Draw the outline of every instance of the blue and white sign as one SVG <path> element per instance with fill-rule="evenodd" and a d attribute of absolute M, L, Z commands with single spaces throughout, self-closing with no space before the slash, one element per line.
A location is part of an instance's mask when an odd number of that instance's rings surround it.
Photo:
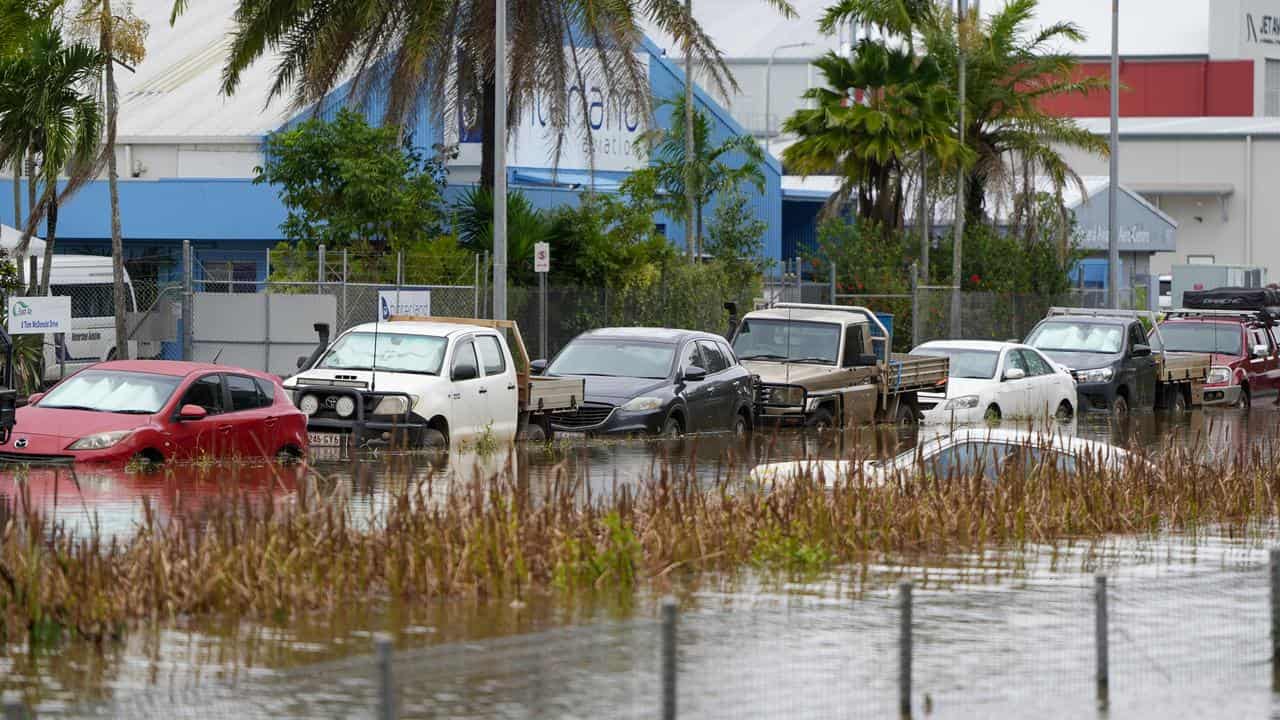
<path fill-rule="evenodd" d="M 379 320 L 388 321 L 394 316 L 431 316 L 431 292 L 427 290 L 380 290 L 378 301 Z"/>
<path fill-rule="evenodd" d="M 8 301 L 8 333 L 13 334 L 22 334 L 71 333 L 71 298 L 64 296 L 56 297 L 10 297 Z"/>

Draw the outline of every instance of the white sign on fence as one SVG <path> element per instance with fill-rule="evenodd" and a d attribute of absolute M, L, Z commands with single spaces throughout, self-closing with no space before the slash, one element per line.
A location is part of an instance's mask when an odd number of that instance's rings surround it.
<path fill-rule="evenodd" d="M 8 303 L 8 330 L 10 334 L 24 334 L 67 333 L 71 332 L 71 298 L 64 296 L 56 297 L 10 297 Z"/>
<path fill-rule="evenodd" d="M 534 258 L 534 271 L 537 273 L 547 273 L 550 269 L 550 250 L 549 243 L 543 242 L 535 243 Z"/>
<path fill-rule="evenodd" d="M 423 316 L 431 316 L 431 290 L 380 290 L 378 299 L 380 320 L 385 321 L 396 315 Z"/>

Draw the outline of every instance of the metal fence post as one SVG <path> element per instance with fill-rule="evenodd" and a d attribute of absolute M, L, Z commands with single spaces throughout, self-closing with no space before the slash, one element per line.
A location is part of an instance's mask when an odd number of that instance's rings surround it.
<path fill-rule="evenodd" d="M 479 255 L 474 255 L 474 262 L 473 291 L 473 318 L 479 318 L 479 287 L 480 265 L 480 259 Z"/>
<path fill-rule="evenodd" d="M 1270 595 L 1271 643 L 1271 658 L 1273 681 L 1273 691 L 1280 692 L 1280 548 L 1272 548 L 1269 553 Z"/>
<path fill-rule="evenodd" d="M 835 262 L 832 260 L 829 272 L 830 294 L 830 303 L 834 305 L 837 304 L 837 270 Z"/>
<path fill-rule="evenodd" d="M 796 282 L 797 296 L 796 302 L 804 302 L 801 259 L 798 255 L 795 259 Z"/>
<path fill-rule="evenodd" d="M 317 290 L 319 290 L 319 284 L 325 282 L 325 278 L 326 274 L 325 270 L 326 258 L 326 250 L 325 245 L 322 243 L 318 245 L 317 266 Z"/>
<path fill-rule="evenodd" d="M 919 300 L 919 267 L 918 263 L 912 263 L 910 270 L 911 304 L 912 326 L 911 330 L 912 346 L 914 348 L 920 344 Z"/>
<path fill-rule="evenodd" d="M 677 604 L 673 597 L 667 596 L 662 601 L 662 634 L 661 641 L 662 663 L 662 712 L 661 716 L 663 720 L 674 720 L 677 716 L 677 657 L 676 638 Z"/>
<path fill-rule="evenodd" d="M 342 276 L 341 299 L 342 309 L 339 317 L 343 318 L 343 324 L 345 328 L 347 318 L 349 317 L 348 302 L 349 262 L 348 251 L 345 247 L 342 252 Z"/>
<path fill-rule="evenodd" d="M 911 716 L 912 672 L 912 641 L 912 584 L 909 580 L 899 583 L 900 623 L 899 648 L 899 713 L 901 717 L 906 718 Z"/>
<path fill-rule="evenodd" d="M 396 716 L 395 697 L 392 670 L 392 641 L 388 635 L 380 633 L 375 636 L 375 645 L 378 679 L 378 720 L 395 720 Z"/>
<path fill-rule="evenodd" d="M 548 357 L 547 339 L 547 331 L 548 327 L 547 316 L 547 297 L 546 272 L 539 272 L 539 343 L 540 357 L 544 359 Z"/>
<path fill-rule="evenodd" d="M 269 246 L 265 251 L 265 267 L 264 282 L 269 284 L 271 275 L 271 249 Z"/>
<path fill-rule="evenodd" d="M 193 260 L 191 244 L 189 240 L 184 240 L 182 252 L 183 262 L 183 286 L 182 319 L 183 328 L 181 344 L 182 350 L 182 359 L 188 361 L 192 359 L 193 334 Z"/>
<path fill-rule="evenodd" d="M 1107 579 L 1105 575 L 1100 574 L 1095 576 L 1095 628 L 1097 697 L 1100 703 L 1104 704 L 1108 702 L 1109 688 L 1108 608 L 1107 603 Z"/>

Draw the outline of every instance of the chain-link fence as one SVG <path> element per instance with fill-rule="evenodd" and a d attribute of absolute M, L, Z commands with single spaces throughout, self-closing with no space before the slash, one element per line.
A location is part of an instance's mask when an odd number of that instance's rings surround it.
<path fill-rule="evenodd" d="M 931 569 L 904 589 L 881 580 L 843 583 L 834 596 L 758 591 L 695 596 L 686 610 L 658 613 L 658 618 L 602 623 L 392 652 L 390 641 L 365 640 L 381 652 L 273 673 L 247 674 L 237 688 L 218 684 L 146 691 L 76 710 L 80 716 L 209 717 L 666 718 L 832 718 L 939 717 L 954 718 L 1095 716 L 1101 707 L 1119 717 L 1253 717 L 1269 712 L 1276 642 L 1269 635 L 1279 599 L 1265 560 L 1250 558 L 1212 568 L 1152 564 L 1126 568 L 1103 580 L 1070 571 L 997 581 L 966 578 L 964 567 Z"/>

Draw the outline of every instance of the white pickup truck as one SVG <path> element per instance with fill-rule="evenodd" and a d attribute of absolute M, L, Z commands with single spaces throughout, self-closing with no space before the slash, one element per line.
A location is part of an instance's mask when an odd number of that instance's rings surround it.
<path fill-rule="evenodd" d="M 583 398 L 583 380 L 530 377 L 528 356 L 517 326 L 513 322 L 447 318 L 392 318 L 389 322 L 369 323 L 353 327 L 328 345 L 327 330 L 321 330 L 321 346 L 310 358 L 300 359 L 298 374 L 283 382 L 297 407 L 308 416 L 308 431 L 312 448 L 361 446 L 445 448 L 488 436 L 499 441 L 510 441 L 518 435 L 538 440 L 550 435 L 549 417 L 554 413 L 574 411 Z"/>

